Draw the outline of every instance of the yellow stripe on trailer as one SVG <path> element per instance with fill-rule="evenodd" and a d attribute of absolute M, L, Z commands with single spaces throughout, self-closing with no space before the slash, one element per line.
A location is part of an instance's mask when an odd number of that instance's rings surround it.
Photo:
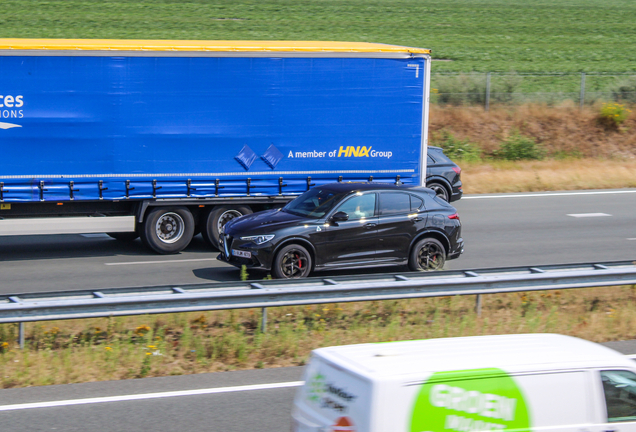
<path fill-rule="evenodd" d="M 397 53 L 430 54 L 431 49 L 417 48 L 375 43 L 353 42 L 318 41 L 239 41 L 149 40 L 73 39 L 0 39 L 0 50 L 56 50 L 99 51 L 192 51 L 215 52 L 284 52 L 359 53 Z"/>

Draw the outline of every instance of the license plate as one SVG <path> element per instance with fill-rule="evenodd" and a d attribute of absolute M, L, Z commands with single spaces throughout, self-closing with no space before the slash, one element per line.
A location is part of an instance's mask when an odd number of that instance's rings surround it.
<path fill-rule="evenodd" d="M 232 249 L 232 255 L 237 256 L 235 257 L 251 258 L 251 252 L 238 250 Z"/>

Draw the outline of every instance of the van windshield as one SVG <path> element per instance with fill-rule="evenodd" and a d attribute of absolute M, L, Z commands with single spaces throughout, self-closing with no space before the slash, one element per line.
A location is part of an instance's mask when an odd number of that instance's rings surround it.
<path fill-rule="evenodd" d="M 306 192 L 287 204 L 282 210 L 283 211 L 294 215 L 317 219 L 324 217 L 336 204 L 342 200 L 346 193 L 338 193 L 317 187 Z"/>

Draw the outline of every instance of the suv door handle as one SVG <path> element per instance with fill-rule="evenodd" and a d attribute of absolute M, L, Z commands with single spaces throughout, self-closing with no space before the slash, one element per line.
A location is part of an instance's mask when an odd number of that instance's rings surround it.
<path fill-rule="evenodd" d="M 412 219 L 414 222 L 418 222 L 423 220 L 423 218 L 417 217 L 416 217 Z"/>
<path fill-rule="evenodd" d="M 364 225 L 365 228 L 370 229 L 376 226 L 378 224 L 372 223 L 368 223 Z"/>

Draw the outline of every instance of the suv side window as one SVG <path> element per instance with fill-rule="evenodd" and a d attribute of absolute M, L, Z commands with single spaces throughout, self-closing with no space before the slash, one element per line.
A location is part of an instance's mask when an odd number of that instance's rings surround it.
<path fill-rule="evenodd" d="M 355 220 L 365 218 L 373 217 L 375 213 L 376 195 L 374 192 L 361 195 L 357 195 L 349 199 L 340 206 L 336 211 L 343 211 L 349 215 L 349 220 Z"/>
<path fill-rule="evenodd" d="M 403 193 L 382 193 L 380 196 L 380 215 L 383 215 L 409 213 L 411 208 L 410 195 Z"/>
<path fill-rule="evenodd" d="M 636 421 L 636 374 L 630 371 L 622 370 L 606 370 L 600 372 L 607 409 L 608 422 L 629 422 Z"/>
<path fill-rule="evenodd" d="M 417 196 L 411 195 L 410 198 L 411 202 L 410 211 L 413 212 L 418 212 L 423 206 L 423 200 Z"/>
<path fill-rule="evenodd" d="M 435 160 L 429 155 L 427 155 L 427 164 L 431 165 L 434 164 L 435 164 Z"/>

